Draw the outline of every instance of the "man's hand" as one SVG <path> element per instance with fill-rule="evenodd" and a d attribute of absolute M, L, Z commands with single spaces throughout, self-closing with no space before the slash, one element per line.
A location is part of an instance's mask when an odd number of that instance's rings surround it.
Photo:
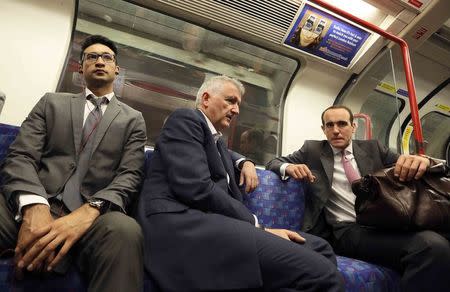
<path fill-rule="evenodd" d="M 306 242 L 305 238 L 304 238 L 297 233 L 296 232 L 284 229 L 273 229 L 265 228 L 266 231 L 283 238 L 287 240 L 288 240 L 299 243 L 304 243 Z"/>
<path fill-rule="evenodd" d="M 307 179 L 311 183 L 315 181 L 316 177 L 314 176 L 306 164 L 291 164 L 287 166 L 285 170 L 285 174 L 297 180 Z"/>
<path fill-rule="evenodd" d="M 239 186 L 242 186 L 245 182 L 245 192 L 248 193 L 253 191 L 258 186 L 259 182 L 258 178 L 254 164 L 250 161 L 245 161 L 243 164 L 240 175 Z"/>
<path fill-rule="evenodd" d="M 409 181 L 413 179 L 420 179 L 426 171 L 430 165 L 430 162 L 428 158 L 416 155 L 401 155 L 398 159 L 396 163 L 394 171 L 394 175 L 399 178 L 400 181 Z"/>
<path fill-rule="evenodd" d="M 50 225 L 53 220 L 52 215 L 51 217 L 49 206 L 42 204 L 34 204 L 23 207 L 23 220 L 19 230 L 17 244 L 15 250 L 15 257 L 14 257 L 16 269 L 16 278 L 20 279 L 23 278 L 23 270 L 26 266 L 26 264 L 23 260 L 24 255 L 35 243 L 37 241 L 47 234 L 50 230 Z M 40 265 L 35 268 L 40 269 Z"/>
<path fill-rule="evenodd" d="M 44 236 L 34 243 L 31 248 L 27 250 L 26 254 L 22 258 L 23 267 L 27 267 L 27 270 L 32 271 L 44 264 L 46 265 L 46 270 L 51 271 L 69 251 L 72 246 L 81 238 L 91 226 L 96 218 L 100 215 L 99 211 L 88 204 L 85 204 L 71 213 L 55 220 L 48 226 L 44 229 L 38 231 L 39 234 L 44 233 L 44 230 L 47 231 Z"/>

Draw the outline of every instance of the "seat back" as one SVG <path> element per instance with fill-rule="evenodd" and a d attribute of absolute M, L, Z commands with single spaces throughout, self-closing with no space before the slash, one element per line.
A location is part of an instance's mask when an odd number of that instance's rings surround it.
<path fill-rule="evenodd" d="M 305 205 L 305 195 L 303 183 L 291 179 L 283 181 L 276 174 L 271 171 L 257 169 L 257 173 L 260 183 L 256 190 L 244 197 L 244 202 L 251 212 L 257 216 L 259 222 L 267 227 L 280 228 L 286 228 L 292 230 L 300 230 L 303 220 Z"/>

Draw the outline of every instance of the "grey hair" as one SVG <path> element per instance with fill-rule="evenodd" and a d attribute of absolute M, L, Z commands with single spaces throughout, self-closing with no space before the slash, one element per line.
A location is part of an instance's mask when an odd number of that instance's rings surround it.
<path fill-rule="evenodd" d="M 239 91 L 242 97 L 244 95 L 245 91 L 245 89 L 243 85 L 239 80 L 223 75 L 219 76 L 215 76 L 207 80 L 202 84 L 197 93 L 195 104 L 196 107 L 198 108 L 201 103 L 203 94 L 204 93 L 208 91 L 210 92 L 217 93 L 222 87 L 224 83 L 229 82 L 235 85 L 236 87 Z"/>

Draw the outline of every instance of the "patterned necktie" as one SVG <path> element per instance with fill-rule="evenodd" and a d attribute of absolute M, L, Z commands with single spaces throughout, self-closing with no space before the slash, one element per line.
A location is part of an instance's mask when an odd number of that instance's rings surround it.
<path fill-rule="evenodd" d="M 94 106 L 85 121 L 83 128 L 79 156 L 76 169 L 65 185 L 62 197 L 64 204 L 72 211 L 80 207 L 84 203 L 81 195 L 80 188 L 82 180 L 87 172 L 94 142 L 95 134 L 102 117 L 101 105 L 108 103 L 108 99 L 105 97 L 95 99 L 91 94 L 87 98 Z"/>
<path fill-rule="evenodd" d="M 353 166 L 351 162 L 351 159 L 348 159 L 345 155 L 345 151 L 346 150 L 342 151 L 342 160 L 341 160 L 344 170 L 346 176 L 350 184 L 352 184 L 352 182 L 360 178 L 360 176 L 358 172 Z"/>
<path fill-rule="evenodd" d="M 96 98 L 90 94 L 87 98 L 94 106 L 94 107 L 90 112 L 84 124 L 82 134 L 82 138 L 81 143 L 80 152 L 82 152 L 90 138 L 94 136 L 98 125 L 102 117 L 101 104 L 108 104 L 108 99 L 105 97 L 100 98 Z"/>

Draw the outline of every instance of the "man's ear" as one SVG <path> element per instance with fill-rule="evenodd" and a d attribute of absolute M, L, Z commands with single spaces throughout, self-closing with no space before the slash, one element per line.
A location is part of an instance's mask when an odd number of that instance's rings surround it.
<path fill-rule="evenodd" d="M 205 91 L 202 95 L 202 100 L 201 104 L 206 108 L 207 107 L 209 103 L 210 95 L 206 92 Z"/>
<path fill-rule="evenodd" d="M 83 74 L 82 65 L 82 63 L 79 64 L 78 72 L 81 74 Z"/>
<path fill-rule="evenodd" d="M 355 132 L 357 128 L 357 125 L 354 121 L 352 125 L 353 127 L 352 133 L 356 133 Z"/>
<path fill-rule="evenodd" d="M 120 69 L 120 67 L 116 65 L 115 70 L 115 75 L 119 75 Z"/>

